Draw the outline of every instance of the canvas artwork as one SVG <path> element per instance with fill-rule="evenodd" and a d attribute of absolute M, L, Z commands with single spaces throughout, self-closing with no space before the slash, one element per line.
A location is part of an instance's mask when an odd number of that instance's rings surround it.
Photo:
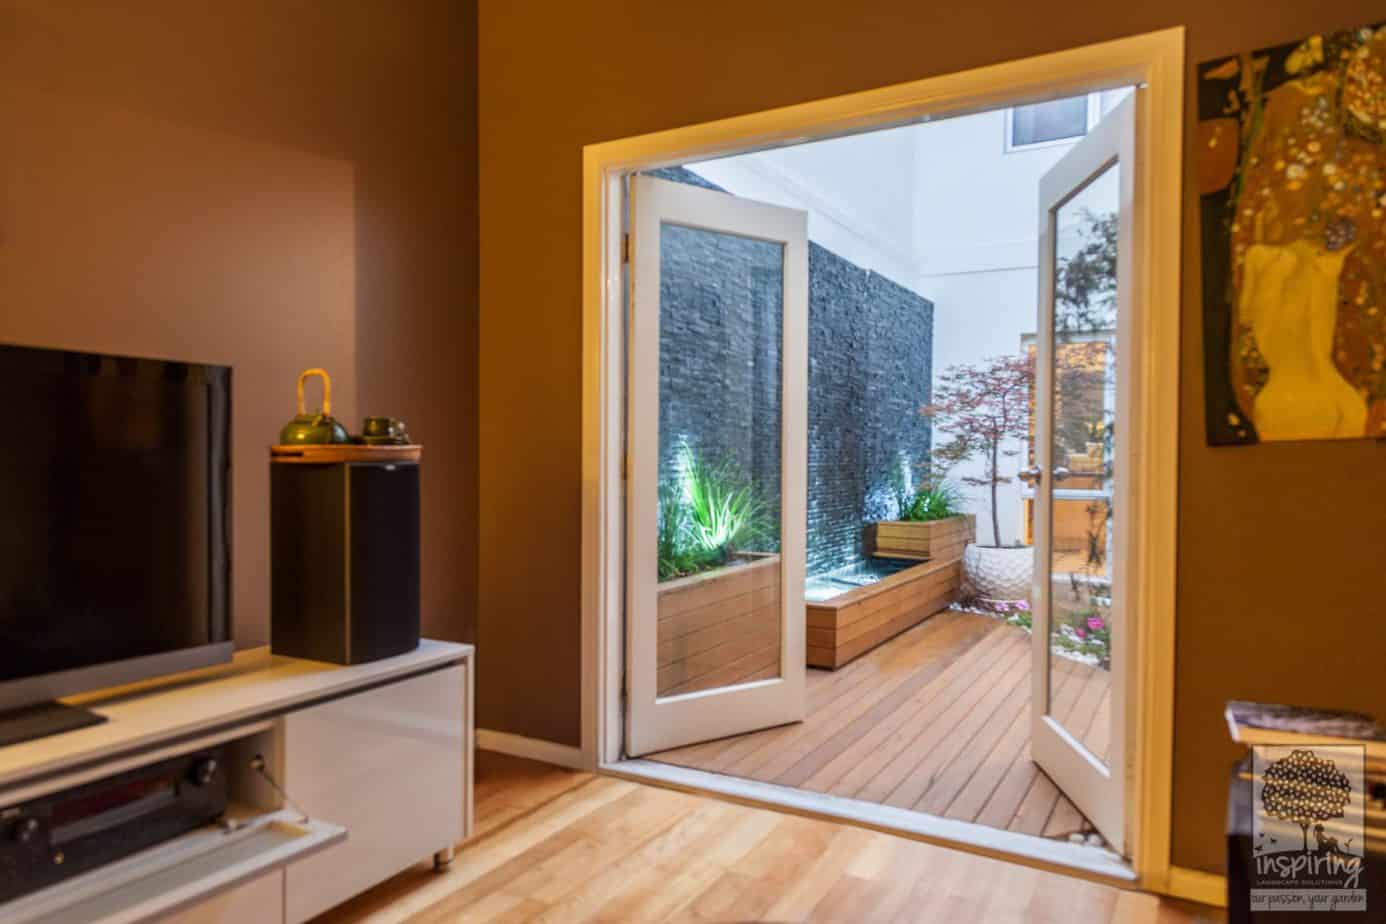
<path fill-rule="evenodd" d="M 1308 37 L 1300 42 L 1202 63 L 1198 71 L 1198 181 L 1200 185 L 1208 440 L 1215 445 L 1280 440 L 1386 438 L 1386 24 Z"/>

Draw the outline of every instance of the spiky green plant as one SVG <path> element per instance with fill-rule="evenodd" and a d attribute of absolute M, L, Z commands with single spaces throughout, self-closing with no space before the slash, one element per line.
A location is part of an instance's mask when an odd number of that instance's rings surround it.
<path fill-rule="evenodd" d="M 679 457 L 688 509 L 688 528 L 693 545 L 706 550 L 722 550 L 732 553 L 764 540 L 770 531 L 771 510 L 754 484 L 735 462 L 729 459 L 712 462 L 700 457 L 685 443 L 680 448 Z"/>
<path fill-rule="evenodd" d="M 742 468 L 727 457 L 714 462 L 703 458 L 685 443 L 677 451 L 679 475 L 661 483 L 659 490 L 659 525 L 657 534 L 659 579 L 663 581 L 720 566 L 738 552 L 753 548 L 768 551 L 775 545 L 775 511 Z"/>
<path fill-rule="evenodd" d="M 961 511 L 963 499 L 960 491 L 951 483 L 944 480 L 933 484 L 924 485 L 918 490 L 902 512 L 901 519 L 911 521 L 930 521 L 943 519 L 958 515 Z"/>
<path fill-rule="evenodd" d="M 657 540 L 658 574 L 660 581 L 679 576 L 683 544 L 685 514 L 680 487 L 674 482 L 665 479 L 659 486 L 659 502 Z"/>
<path fill-rule="evenodd" d="M 696 547 L 691 543 L 688 530 L 688 512 L 683 486 L 679 480 L 667 479 L 659 485 L 659 503 L 657 545 L 658 579 L 663 581 L 698 572 L 720 563 L 718 554 Z"/>

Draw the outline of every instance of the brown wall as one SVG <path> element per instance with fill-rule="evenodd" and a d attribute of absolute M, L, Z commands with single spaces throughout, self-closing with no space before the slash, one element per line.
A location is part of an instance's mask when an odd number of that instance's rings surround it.
<path fill-rule="evenodd" d="M 225 363 L 234 365 L 234 584 L 237 642 L 262 643 L 268 632 L 268 479 L 265 449 L 292 411 L 295 376 L 305 366 L 324 365 L 334 376 L 334 410 L 355 428 L 362 412 L 402 415 L 426 446 L 424 485 L 424 624 L 430 635 L 471 640 L 475 636 L 476 432 L 476 218 L 475 3 L 446 0 L 186 3 L 181 0 L 136 0 L 120 3 L 72 0 L 0 0 L 0 341 Z"/>
<path fill-rule="evenodd" d="M 1293 39 L 1311 31 L 1360 24 L 1383 14 L 1379 0 L 1171 0 L 1153 5 L 1081 0 L 1047 3 L 799 0 L 795 3 L 482 0 L 480 14 L 480 127 L 482 271 L 480 599 L 480 725 L 574 745 L 579 740 L 580 244 L 581 145 L 895 83 L 1175 25 L 1186 24 L 1189 62 Z M 1355 442 L 1212 449 L 1203 444 L 1195 197 L 1186 192 L 1182 371 L 1174 863 L 1211 870 L 1222 868 L 1222 802 L 1228 767 L 1236 757 L 1220 716 L 1224 700 L 1237 696 L 1376 710 L 1386 698 L 1380 574 L 1386 554 L 1380 523 L 1386 504 L 1386 446 Z"/>

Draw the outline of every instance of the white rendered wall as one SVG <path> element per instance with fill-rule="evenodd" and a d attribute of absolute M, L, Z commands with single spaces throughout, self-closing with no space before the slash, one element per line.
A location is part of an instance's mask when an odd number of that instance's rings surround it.
<path fill-rule="evenodd" d="M 1000 110 L 918 126 L 922 138 L 916 183 L 919 194 L 916 232 L 922 293 L 934 302 L 934 373 L 936 385 L 940 373 L 954 365 L 979 363 L 990 357 L 1019 353 L 1022 334 L 1035 332 L 1038 304 L 1038 180 L 1073 146 L 1069 143 L 1006 152 L 1006 112 Z M 1022 485 L 1013 475 L 1025 464 L 1025 442 L 1013 441 L 1005 448 L 1018 454 L 1001 460 L 1001 472 L 1012 480 L 998 487 L 998 513 L 1002 545 L 1020 541 L 1024 535 Z M 979 459 L 956 466 L 949 474 L 969 499 L 969 511 L 977 515 L 979 543 L 992 543 L 989 488 L 963 484 L 963 476 L 981 477 L 985 466 Z"/>
<path fill-rule="evenodd" d="M 809 239 L 862 267 L 876 272 L 901 285 L 917 291 L 919 266 L 915 234 L 917 137 L 912 126 L 691 164 L 688 168 L 734 195 L 807 211 Z"/>

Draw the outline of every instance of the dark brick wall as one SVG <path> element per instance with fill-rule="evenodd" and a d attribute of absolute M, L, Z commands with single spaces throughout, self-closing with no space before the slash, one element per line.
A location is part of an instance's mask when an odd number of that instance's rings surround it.
<path fill-rule="evenodd" d="M 815 244 L 810 243 L 808 507 L 808 570 L 810 574 L 847 564 L 864 556 L 865 524 L 898 515 L 890 483 L 891 471 L 904 464 L 914 477 L 929 460 L 931 427 L 918 410 L 931 399 L 932 303 L 884 277 L 864 269 Z"/>
<path fill-rule="evenodd" d="M 750 474 L 777 518 L 780 489 L 782 249 L 778 244 L 670 225 L 661 231 L 660 322 L 660 479 L 677 474 L 676 457 L 684 440 L 705 459 L 716 461 L 727 455 Z M 776 551 L 778 543 L 767 543 L 760 551 Z"/>
<path fill-rule="evenodd" d="M 863 555 L 866 523 L 895 515 L 890 469 L 903 463 L 917 473 L 930 454 L 930 427 L 917 410 L 930 400 L 933 305 L 927 299 L 816 244 L 809 243 L 808 574 L 851 564 Z M 773 496 L 779 492 L 780 277 L 774 245 L 684 229 L 666 228 L 661 239 L 661 475 L 671 473 L 673 456 L 682 438 L 704 453 L 732 453 Z M 653 171 L 655 176 L 716 190 L 716 186 L 682 167 Z"/>

